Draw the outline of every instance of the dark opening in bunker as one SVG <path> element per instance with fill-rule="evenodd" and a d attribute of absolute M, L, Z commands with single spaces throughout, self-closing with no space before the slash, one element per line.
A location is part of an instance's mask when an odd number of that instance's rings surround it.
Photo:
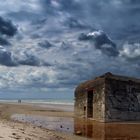
<path fill-rule="evenodd" d="M 86 110 L 87 110 L 85 105 L 84 108 L 84 118 L 86 115 Z"/>
<path fill-rule="evenodd" d="M 93 116 L 93 90 L 91 90 L 87 92 L 87 118 L 92 118 Z"/>

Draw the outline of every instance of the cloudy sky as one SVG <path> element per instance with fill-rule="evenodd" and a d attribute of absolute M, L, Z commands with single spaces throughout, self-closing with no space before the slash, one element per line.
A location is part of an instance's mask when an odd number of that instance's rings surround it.
<path fill-rule="evenodd" d="M 17 96 L 38 97 L 44 97 L 49 93 L 55 93 L 60 94 L 60 93 L 72 95 L 74 89 L 77 84 L 84 81 L 95 77 L 109 71 L 116 74 L 126 75 L 140 77 L 140 26 L 139 22 L 140 12 L 140 0 L 23 0 L 0 0 L 0 77 L 0 92 L 1 97 Z"/>

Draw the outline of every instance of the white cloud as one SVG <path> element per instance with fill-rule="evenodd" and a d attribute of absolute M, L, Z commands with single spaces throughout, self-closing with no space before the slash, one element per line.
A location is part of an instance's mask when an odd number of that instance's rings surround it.
<path fill-rule="evenodd" d="M 121 52 L 120 50 L 120 55 L 129 59 L 135 59 L 135 58 L 139 59 L 140 57 L 140 44 L 138 43 L 128 44 L 130 43 L 125 43 L 123 46 Z"/>
<path fill-rule="evenodd" d="M 39 2 L 39 0 L 26 0 L 26 1 L 12 0 L 8 1 L 10 0 L 0 0 L 0 4 L 1 2 L 0 7 L 1 11 L 0 13 L 3 14 L 10 12 L 16 12 L 26 9 L 26 11 L 30 11 L 34 12 L 32 11 L 37 12 L 41 10 L 41 8 Z"/>

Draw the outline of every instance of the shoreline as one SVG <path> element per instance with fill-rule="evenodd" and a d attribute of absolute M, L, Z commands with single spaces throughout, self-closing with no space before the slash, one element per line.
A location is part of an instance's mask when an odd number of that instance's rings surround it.
<path fill-rule="evenodd" d="M 27 104 L 25 103 L 29 104 L 27 103 L 36 104 L 55 104 L 58 105 L 56 104 L 60 105 L 58 104 L 63 105 L 74 105 L 74 103 L 73 99 L 71 100 L 67 99 L 61 100 L 45 99 L 43 101 L 43 99 L 0 99 L 0 103 L 18 103 L 19 100 L 20 100 L 22 104 L 23 103 Z"/>
<path fill-rule="evenodd" d="M 22 105 L 29 106 L 38 107 L 51 109 L 56 110 L 69 112 L 73 112 L 74 110 L 74 104 L 66 104 L 62 103 L 62 104 L 57 103 L 59 104 L 55 103 L 40 103 L 36 102 L 36 103 L 22 102 L 21 103 L 15 102 L 0 102 L 0 104 L 4 104 L 7 105 L 5 104 L 14 105 Z"/>

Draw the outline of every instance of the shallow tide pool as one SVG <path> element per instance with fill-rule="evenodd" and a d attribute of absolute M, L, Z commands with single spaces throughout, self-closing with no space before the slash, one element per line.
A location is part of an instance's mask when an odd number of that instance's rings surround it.
<path fill-rule="evenodd" d="M 97 122 L 84 120 L 71 118 L 65 117 L 54 117 L 31 115 L 19 114 L 15 114 L 11 116 L 11 119 L 16 121 L 30 123 L 37 126 L 41 126 L 41 127 L 56 131 L 70 133 L 80 135 L 84 137 L 92 138 L 96 140 L 140 140 L 140 123 L 98 123 Z"/>

